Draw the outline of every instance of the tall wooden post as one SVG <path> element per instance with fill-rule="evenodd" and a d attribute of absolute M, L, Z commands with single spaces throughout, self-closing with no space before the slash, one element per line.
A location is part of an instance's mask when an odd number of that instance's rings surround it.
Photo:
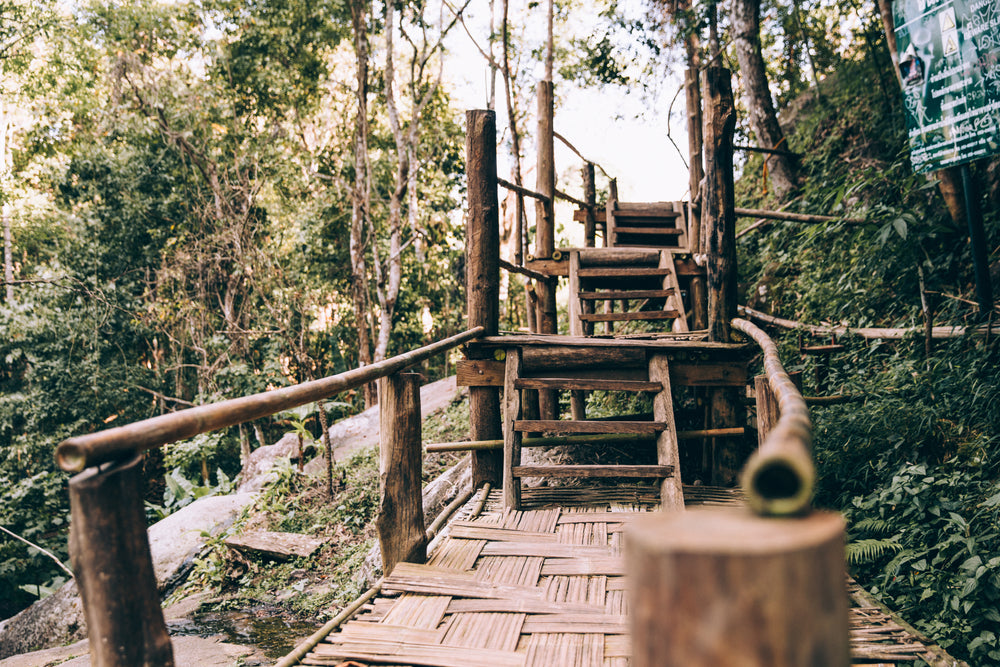
<path fill-rule="evenodd" d="M 398 562 L 424 562 L 426 558 L 426 533 L 422 505 L 422 473 L 420 385 L 421 375 L 414 373 L 398 373 L 379 379 L 378 386 L 380 401 L 380 456 L 379 463 L 380 485 L 380 506 L 376 524 L 378 531 L 384 573 L 389 574 Z"/>
<path fill-rule="evenodd" d="M 466 155 L 468 210 L 466 233 L 467 313 L 469 327 L 484 326 L 486 335 L 496 335 L 499 330 L 499 264 L 500 252 L 496 157 L 496 123 L 495 112 L 491 110 L 468 110 L 466 116 L 467 124 Z M 494 387 L 469 387 L 470 413 L 470 437 L 474 440 L 498 439 L 502 438 L 499 389 Z M 483 482 L 500 485 L 502 457 L 500 452 L 479 451 L 473 453 L 473 484 L 478 487 Z"/>
<path fill-rule="evenodd" d="M 585 247 L 595 247 L 596 241 L 596 219 L 595 215 L 596 205 L 595 165 L 591 162 L 587 162 L 582 169 L 584 196 L 584 200 L 586 204 L 584 228 L 585 234 Z"/>
<path fill-rule="evenodd" d="M 817 512 L 801 518 L 782 519 L 757 517 L 746 511 L 695 508 L 685 512 L 651 514 L 626 525 L 626 569 L 629 574 L 633 664 L 637 667 L 846 667 L 850 664 L 848 602 L 844 582 L 844 521 L 838 514 Z"/>
<path fill-rule="evenodd" d="M 536 207 L 535 257 L 550 259 L 555 249 L 554 234 L 554 205 L 555 183 L 554 144 L 554 103 L 553 84 L 550 79 L 538 82 L 538 125 L 537 174 L 536 189 L 538 193 L 547 196 L 548 200 L 537 200 Z M 552 277 L 536 283 L 536 289 L 539 299 L 538 332 L 548 334 L 557 334 L 556 279 Z M 557 418 L 558 403 L 556 392 L 552 390 L 539 390 L 539 411 L 542 419 L 551 420 Z"/>
<path fill-rule="evenodd" d="M 685 82 L 687 113 L 687 125 L 689 141 L 689 185 L 691 206 L 689 208 L 689 227 L 688 231 L 689 249 L 692 254 L 699 254 L 703 252 L 702 244 L 701 205 L 704 200 L 701 185 L 704 176 L 703 157 L 703 124 L 700 85 L 696 61 L 685 73 Z M 691 329 L 702 330 L 708 328 L 707 315 L 707 290 L 705 278 L 698 274 L 691 279 L 691 297 L 692 312 Z"/>
<path fill-rule="evenodd" d="M 141 457 L 137 455 L 124 463 L 114 463 L 104 469 L 92 468 L 73 477 L 69 484 L 71 508 L 70 552 L 78 585 L 84 605 L 89 637 L 91 663 L 103 667 L 170 667 L 174 665 L 172 649 L 161 609 L 146 530 L 141 487 Z"/>
<path fill-rule="evenodd" d="M 737 272 L 735 246 L 735 211 L 733 169 L 733 136 L 736 122 L 730 72 L 722 67 L 709 66 L 702 73 L 704 109 L 704 148 L 706 177 L 702 198 L 701 215 L 703 251 L 707 256 L 708 319 L 709 340 L 726 343 L 731 342 L 731 320 L 737 316 Z M 735 481 L 747 453 L 741 442 L 713 438 L 709 444 L 711 451 L 711 480 L 713 484 L 729 484 Z M 726 428 L 740 425 L 743 409 L 738 392 L 730 388 L 716 388 L 709 391 L 709 428 Z"/>
<path fill-rule="evenodd" d="M 702 199 L 702 218 L 704 249 L 708 256 L 708 322 L 710 341 L 730 342 L 730 322 L 737 314 L 737 273 L 735 249 L 735 211 L 733 168 L 733 138 L 736 120 L 731 83 L 731 75 L 728 70 L 717 66 L 709 66 L 702 72 L 705 106 L 704 129 L 706 184 Z"/>

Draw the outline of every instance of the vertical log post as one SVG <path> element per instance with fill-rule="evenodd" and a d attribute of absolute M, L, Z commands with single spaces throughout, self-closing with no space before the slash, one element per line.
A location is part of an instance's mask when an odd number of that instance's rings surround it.
<path fill-rule="evenodd" d="M 768 435 L 777 423 L 780 417 L 780 411 L 778 399 L 772 389 L 766 375 L 757 375 L 754 379 L 758 441 L 758 446 L 762 446 Z M 802 372 L 794 372 L 787 375 L 801 392 L 802 386 Z"/>
<path fill-rule="evenodd" d="M 691 204 L 688 209 L 689 227 L 688 231 L 689 249 L 692 254 L 699 254 L 703 253 L 702 240 L 701 207 L 698 202 L 703 203 L 703 196 L 701 184 L 705 174 L 703 164 L 703 141 L 702 137 L 703 125 L 701 95 L 697 64 L 689 62 L 690 67 L 685 74 L 685 83 L 687 110 L 687 123 L 689 142 L 689 184 Z M 705 277 L 698 275 L 692 277 L 690 295 L 692 310 L 691 329 L 702 330 L 708 328 L 707 313 L 707 290 Z M 693 58 L 697 60 L 695 51 Z"/>
<path fill-rule="evenodd" d="M 723 67 L 709 66 L 702 73 L 704 109 L 704 125 L 705 187 L 702 193 L 701 215 L 703 250 L 707 256 L 707 299 L 709 340 L 726 343 L 731 342 L 731 320 L 737 316 L 737 272 L 735 246 L 735 202 L 733 174 L 733 137 L 736 121 L 731 82 L 731 73 Z M 710 476 L 713 484 L 730 484 L 737 478 L 746 454 L 741 442 L 716 438 L 710 441 L 712 467 Z M 710 389 L 709 403 L 710 409 L 709 428 L 727 428 L 740 425 L 743 408 L 737 391 L 730 388 Z"/>
<path fill-rule="evenodd" d="M 586 205 L 584 226 L 586 247 L 595 247 L 596 241 L 596 216 L 595 218 L 596 203 L 595 165 L 587 161 L 582 170 L 583 179 L 584 199 Z"/>
<path fill-rule="evenodd" d="M 554 108 L 553 85 L 551 79 L 538 82 L 538 153 L 536 191 L 549 199 L 536 202 L 536 221 L 535 254 L 537 258 L 551 258 L 555 248 L 554 233 L 555 172 L 554 157 Z M 544 334 L 557 334 L 556 279 L 551 277 L 546 280 L 538 281 L 536 288 L 539 298 L 538 331 Z M 538 390 L 540 419 L 550 420 L 558 418 L 558 397 L 554 390 Z"/>
<path fill-rule="evenodd" d="M 710 66 L 704 70 L 702 76 L 705 103 L 704 133 L 705 151 L 706 186 L 703 193 L 702 214 L 703 237 L 706 243 L 704 249 L 708 256 L 708 324 L 710 341 L 730 342 L 730 322 L 737 314 L 737 274 L 735 244 L 735 211 L 733 168 L 733 138 L 736 120 L 731 83 L 731 75 L 728 70 L 717 66 Z"/>
<path fill-rule="evenodd" d="M 468 210 L 466 234 L 467 312 L 469 327 L 484 326 L 486 335 L 497 335 L 499 328 L 499 263 L 500 253 L 496 158 L 496 123 L 495 112 L 491 110 L 468 110 L 466 116 L 467 124 L 466 155 Z M 499 389 L 494 387 L 469 387 L 470 415 L 470 437 L 474 440 L 498 439 L 502 438 Z M 501 456 L 499 452 L 479 451 L 473 453 L 473 483 L 476 488 L 486 481 L 498 486 L 501 481 Z"/>
<path fill-rule="evenodd" d="M 155 579 L 147 534 L 141 487 L 141 456 L 137 455 L 127 462 L 106 464 L 104 469 L 92 468 L 73 477 L 69 484 L 71 507 L 70 551 L 76 578 L 84 605 L 89 637 L 91 663 L 103 667 L 172 667 L 174 663 L 170 639 L 165 626 Z"/>
<path fill-rule="evenodd" d="M 420 391 L 420 375 L 415 373 L 397 373 L 378 380 L 380 423 L 379 471 L 380 475 L 380 506 L 376 524 L 378 531 L 384 573 L 389 574 L 398 562 L 425 562 L 427 541 L 422 505 L 422 459 Z"/>
<path fill-rule="evenodd" d="M 759 517 L 745 511 L 695 508 L 685 512 L 651 514 L 626 525 L 625 566 L 629 574 L 634 667 L 802 667 L 846 667 L 850 664 L 848 603 L 844 580 L 844 520 L 835 513 L 816 512 L 802 518 L 780 519 Z"/>

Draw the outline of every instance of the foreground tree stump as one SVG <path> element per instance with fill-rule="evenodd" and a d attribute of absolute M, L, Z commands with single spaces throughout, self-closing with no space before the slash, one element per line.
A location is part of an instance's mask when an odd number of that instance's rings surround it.
<path fill-rule="evenodd" d="M 848 603 L 845 585 L 844 520 L 837 514 L 818 512 L 799 518 L 762 518 L 745 511 L 715 509 L 651 515 L 634 521 L 626 528 L 626 556 L 632 619 L 633 664 L 637 667 L 667 666 L 690 667 L 842 667 L 849 666 Z"/>

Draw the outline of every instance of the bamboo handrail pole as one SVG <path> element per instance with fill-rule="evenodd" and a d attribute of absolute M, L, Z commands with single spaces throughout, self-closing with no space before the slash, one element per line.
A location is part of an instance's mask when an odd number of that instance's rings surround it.
<path fill-rule="evenodd" d="M 555 192 L 555 196 L 560 199 L 562 199 L 571 203 L 575 204 L 582 209 L 589 208 L 587 203 L 564 192 L 560 190 L 556 189 Z"/>
<path fill-rule="evenodd" d="M 733 209 L 737 217 L 750 217 L 791 222 L 798 222 L 811 224 L 827 222 L 843 222 L 850 225 L 858 225 L 877 224 L 863 219 L 822 215 L 806 214 L 783 211 L 774 211 L 758 209 L 737 208 Z"/>
<path fill-rule="evenodd" d="M 499 262 L 500 268 L 504 269 L 510 272 L 517 273 L 536 280 L 546 280 L 549 276 L 540 272 L 524 267 L 513 264 L 500 258 Z"/>
<path fill-rule="evenodd" d="M 775 343 L 760 329 L 748 321 L 740 318 L 733 318 L 732 327 L 744 333 L 759 345 L 764 354 L 764 370 L 771 388 L 778 401 L 780 414 L 778 422 L 758 451 L 753 454 L 745 465 L 741 477 L 745 494 L 752 509 L 762 515 L 788 516 L 805 512 L 810 508 L 816 473 L 810 450 L 812 426 L 804 399 L 782 366 Z"/>
<path fill-rule="evenodd" d="M 522 195 L 536 199 L 545 202 L 549 202 L 550 198 L 545 195 L 510 182 L 500 177 L 497 177 L 497 183 L 506 189 Z"/>
<path fill-rule="evenodd" d="M 472 487 L 461 493 L 446 506 L 426 530 L 426 537 L 428 544 L 436 537 L 444 525 L 458 509 L 470 500 L 476 491 Z M 487 481 L 484 485 L 488 496 L 490 485 Z"/>
<path fill-rule="evenodd" d="M 522 438 L 522 447 L 543 447 L 557 445 L 592 445 L 643 442 L 652 442 L 656 440 L 655 434 L 587 434 L 589 435 Z M 503 441 L 499 439 L 493 440 L 463 441 L 447 443 L 434 443 L 426 446 L 426 453 L 434 453 L 502 449 Z M 678 440 L 687 440 L 711 437 L 741 436 L 745 434 L 746 429 L 741 427 L 688 430 L 677 431 Z"/>
<path fill-rule="evenodd" d="M 361 607 L 372 599 L 380 592 L 383 581 L 381 577 L 366 593 L 356 599 L 336 616 L 311 635 L 291 652 L 275 663 L 274 667 L 292 667 L 299 664 L 300 660 L 310 651 L 345 621 L 358 611 Z"/>
<path fill-rule="evenodd" d="M 157 447 L 203 433 L 264 417 L 299 406 L 325 399 L 346 390 L 358 387 L 398 371 L 481 336 L 485 330 L 480 326 L 389 359 L 333 376 L 271 391 L 197 407 L 155 417 L 124 426 L 64 440 L 57 448 L 56 459 L 63 471 L 78 472 L 88 467 L 120 458 L 127 454 Z"/>
<path fill-rule="evenodd" d="M 843 335 L 852 334 L 867 339 L 899 340 L 908 335 L 923 332 L 923 327 L 894 328 L 850 327 L 841 325 L 829 326 L 813 325 L 773 316 L 742 305 L 738 307 L 740 313 L 746 317 L 781 328 L 793 330 L 801 330 L 814 335 Z M 983 325 L 969 327 L 959 326 L 932 326 L 932 338 L 937 339 L 957 338 L 967 334 L 980 335 L 1000 334 L 1000 326 L 995 325 L 991 328 Z"/>

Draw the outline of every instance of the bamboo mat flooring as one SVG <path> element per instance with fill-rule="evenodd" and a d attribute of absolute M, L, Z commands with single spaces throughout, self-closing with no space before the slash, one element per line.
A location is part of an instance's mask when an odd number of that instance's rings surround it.
<path fill-rule="evenodd" d="M 500 491 L 492 492 L 479 516 L 470 516 L 475 497 L 450 522 L 425 565 L 401 563 L 384 579 L 381 595 L 314 648 L 300 663 L 307 665 L 365 664 L 396 665 L 558 667 L 627 667 L 630 663 L 627 594 L 622 560 L 623 526 L 635 515 L 655 509 L 657 500 L 649 486 L 597 488 L 565 487 L 525 489 L 523 511 L 504 511 Z M 927 642 L 867 599 L 852 581 L 848 583 L 855 606 L 851 611 L 852 654 L 856 665 L 896 665 L 922 658 L 932 665 L 943 665 Z M 707 487 L 685 487 L 686 504 L 718 505 L 742 502 L 737 491 Z"/>

